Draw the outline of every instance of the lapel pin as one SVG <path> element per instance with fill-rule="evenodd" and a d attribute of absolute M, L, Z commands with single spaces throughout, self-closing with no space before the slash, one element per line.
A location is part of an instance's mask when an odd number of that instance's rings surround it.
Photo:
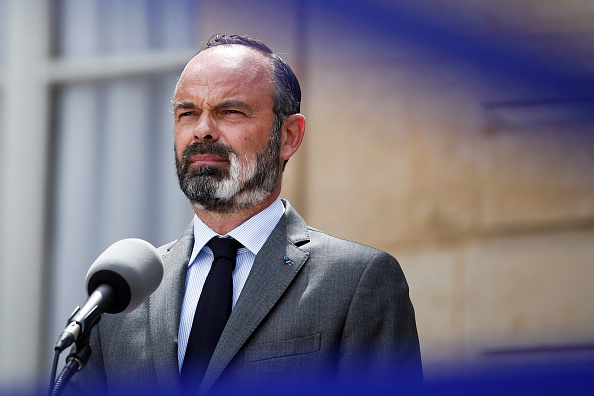
<path fill-rule="evenodd" d="M 285 264 L 293 264 L 293 263 L 289 256 L 286 256 L 283 258 L 285 262 Z"/>

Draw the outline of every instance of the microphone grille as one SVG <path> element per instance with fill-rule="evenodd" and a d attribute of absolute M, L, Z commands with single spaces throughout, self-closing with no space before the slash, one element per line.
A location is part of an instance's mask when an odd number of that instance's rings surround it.
<path fill-rule="evenodd" d="M 161 257 L 156 248 L 144 240 L 133 238 L 128 238 L 114 243 L 103 252 L 91 266 L 86 277 L 86 288 L 89 295 L 101 284 L 108 284 L 116 290 L 116 302 L 104 312 L 110 313 L 126 313 L 132 311 L 152 294 L 158 288 L 163 276 L 163 265 Z"/>

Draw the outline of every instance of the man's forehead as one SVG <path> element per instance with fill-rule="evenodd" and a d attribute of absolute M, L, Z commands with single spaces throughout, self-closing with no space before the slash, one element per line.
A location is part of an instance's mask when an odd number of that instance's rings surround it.
<path fill-rule="evenodd" d="M 234 73 L 243 75 L 247 78 L 265 78 L 271 80 L 272 76 L 272 67 L 268 58 L 259 52 L 248 47 L 240 45 L 221 45 L 203 51 L 194 57 L 188 64 L 181 76 L 197 77 L 201 74 L 211 72 L 220 74 L 225 73 Z"/>
<path fill-rule="evenodd" d="M 202 95 L 206 94 L 224 97 L 229 95 L 234 96 L 238 94 L 241 96 L 246 94 L 250 96 L 262 94 L 272 99 L 274 88 L 274 82 L 271 63 L 266 56 L 250 48 L 240 45 L 221 45 L 206 50 L 198 54 L 190 61 L 181 75 L 174 94 L 174 102 L 190 101 L 194 94 Z"/>

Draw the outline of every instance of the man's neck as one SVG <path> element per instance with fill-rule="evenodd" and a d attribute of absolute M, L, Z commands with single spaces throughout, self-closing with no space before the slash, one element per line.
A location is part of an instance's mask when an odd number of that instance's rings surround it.
<path fill-rule="evenodd" d="M 204 210 L 198 207 L 194 207 L 194 212 L 202 221 L 205 224 L 220 235 L 224 235 L 237 227 L 272 204 L 278 196 L 278 192 L 277 194 L 273 194 L 260 203 L 249 208 L 244 209 L 227 213 L 222 213 Z"/>

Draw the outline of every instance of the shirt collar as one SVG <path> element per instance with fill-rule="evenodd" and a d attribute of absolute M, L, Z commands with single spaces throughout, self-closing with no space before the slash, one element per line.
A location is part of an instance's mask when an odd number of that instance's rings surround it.
<path fill-rule="evenodd" d="M 277 197 L 275 201 L 265 209 L 253 216 L 237 227 L 225 235 L 232 237 L 238 241 L 253 254 L 257 255 L 283 215 L 285 210 L 281 200 Z M 193 250 L 188 265 L 192 264 L 199 253 L 210 239 L 216 236 L 224 236 L 218 234 L 206 225 L 202 221 L 197 215 L 194 215 L 193 223 L 194 233 L 194 243 Z"/>

